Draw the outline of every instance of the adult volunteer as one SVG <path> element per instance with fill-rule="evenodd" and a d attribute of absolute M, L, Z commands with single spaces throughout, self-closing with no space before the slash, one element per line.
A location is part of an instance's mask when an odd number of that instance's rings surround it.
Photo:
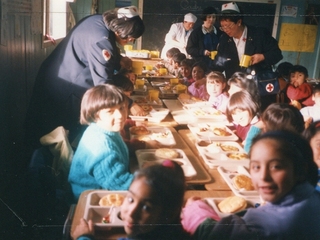
<path fill-rule="evenodd" d="M 221 36 L 217 50 L 218 50 L 217 56 L 215 57 L 213 69 L 221 72 L 225 71 L 226 77 L 230 78 L 232 74 L 238 71 L 243 71 L 239 65 L 242 55 L 247 55 L 251 56 L 251 68 L 257 72 L 264 70 L 271 69 L 271 66 L 280 61 L 283 57 L 281 51 L 278 46 L 278 43 L 266 29 L 248 26 L 243 23 L 243 17 L 236 3 L 233 2 L 222 5 L 221 15 L 219 19 L 221 27 L 220 29 L 224 32 Z"/>
<path fill-rule="evenodd" d="M 120 8 L 107 11 L 101 15 L 92 15 L 85 18 L 78 23 L 67 35 L 42 64 L 38 73 L 26 118 L 26 143 L 34 148 L 39 145 L 39 138 L 55 129 L 59 126 L 62 126 L 69 131 L 69 140 L 71 140 L 77 135 L 80 128 L 79 120 L 81 99 L 85 91 L 94 86 L 105 83 L 113 83 L 113 74 L 122 67 L 126 68 L 130 68 L 132 63 L 130 59 L 121 56 L 117 44 L 122 45 L 133 42 L 142 35 L 145 29 L 144 24 L 138 14 L 138 9 L 134 6 Z"/>
<path fill-rule="evenodd" d="M 197 17 L 191 13 L 187 13 L 184 17 L 184 21 L 182 22 L 172 24 L 168 33 L 166 34 L 165 39 L 165 44 L 163 48 L 161 53 L 161 57 L 162 59 L 166 59 L 166 53 L 169 49 L 174 48 L 174 47 L 179 49 L 181 53 L 184 53 L 187 57 L 186 47 L 188 39 L 193 29 L 193 27 L 197 19 Z"/>
<path fill-rule="evenodd" d="M 205 62 L 208 68 L 212 67 L 211 51 L 215 51 L 218 45 L 219 37 L 221 33 L 214 25 L 216 21 L 216 16 L 217 12 L 214 7 L 206 7 L 202 12 L 201 16 L 201 20 L 204 21 L 202 25 L 194 29 L 190 36 L 188 40 L 186 49 L 188 54 L 196 61 L 201 61 Z"/>

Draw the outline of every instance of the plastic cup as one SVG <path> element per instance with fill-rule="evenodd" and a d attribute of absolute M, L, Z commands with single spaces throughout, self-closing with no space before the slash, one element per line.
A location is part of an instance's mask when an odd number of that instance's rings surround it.
<path fill-rule="evenodd" d="M 135 74 L 139 75 L 143 74 L 142 73 L 144 62 L 140 61 L 133 61 L 132 64 L 132 70 Z"/>
<path fill-rule="evenodd" d="M 143 89 L 144 87 L 145 81 L 142 79 L 137 79 L 136 81 L 136 85 L 138 89 Z"/>
<path fill-rule="evenodd" d="M 211 55 L 210 56 L 212 60 L 214 60 L 217 54 L 217 51 L 211 51 Z"/>
<path fill-rule="evenodd" d="M 124 49 L 125 51 L 129 51 L 133 49 L 133 46 L 131 45 L 124 45 Z"/>
<path fill-rule="evenodd" d="M 146 65 L 145 68 L 147 71 L 152 71 L 153 70 L 153 66 L 151 65 Z"/>
<path fill-rule="evenodd" d="M 157 101 L 159 98 L 159 90 L 153 89 L 152 89 L 148 91 L 148 94 L 150 101 Z"/>
<path fill-rule="evenodd" d="M 178 83 L 179 85 L 179 79 L 177 78 L 171 78 L 170 80 L 170 84 L 173 86 L 177 85 Z"/>
<path fill-rule="evenodd" d="M 167 75 L 167 69 L 165 68 L 159 68 L 159 74 L 162 75 Z"/>
<path fill-rule="evenodd" d="M 251 56 L 247 55 L 243 55 L 240 61 L 239 65 L 242 67 L 246 67 L 246 68 L 250 66 L 251 58 Z"/>
<path fill-rule="evenodd" d="M 185 93 L 187 89 L 187 86 L 186 86 L 182 84 L 179 84 L 175 86 L 175 89 L 178 94 L 183 93 Z"/>
<path fill-rule="evenodd" d="M 158 51 L 153 51 L 149 52 L 151 53 L 151 58 L 159 58 L 160 52 Z"/>

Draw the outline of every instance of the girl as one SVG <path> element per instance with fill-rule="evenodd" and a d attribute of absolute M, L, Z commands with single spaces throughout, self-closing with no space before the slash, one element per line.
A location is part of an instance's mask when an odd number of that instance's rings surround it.
<path fill-rule="evenodd" d="M 240 91 L 242 92 L 237 92 L 232 95 L 229 100 L 226 111 L 227 121 L 235 123 L 236 134 L 243 142 L 246 138 L 249 130 L 254 124 L 258 127 L 262 124 L 259 118 L 259 105 L 255 102 L 250 93 L 246 91 Z"/>
<path fill-rule="evenodd" d="M 196 87 L 196 82 L 205 79 L 205 73 L 207 70 L 206 64 L 203 62 L 197 62 L 193 65 L 192 70 L 192 77 L 194 81 L 188 88 L 188 92 L 193 96 L 200 99 L 206 100 L 208 99 L 208 95 L 206 89 L 206 85 L 201 85 L 198 87 Z"/>
<path fill-rule="evenodd" d="M 129 171 L 129 160 L 128 149 L 119 132 L 123 129 L 127 116 L 127 98 L 122 91 L 113 85 L 104 84 L 93 87 L 85 92 L 81 104 L 81 108 L 80 123 L 89 125 L 81 138 L 72 161 L 69 176 L 69 182 L 71 185 L 75 201 L 77 201 L 79 196 L 84 190 L 93 189 L 127 190 L 134 176 Z"/>
<path fill-rule="evenodd" d="M 306 138 L 310 145 L 313 151 L 313 159 L 316 164 L 318 168 L 318 182 L 316 188 L 317 191 L 320 191 L 320 121 L 317 121 L 313 123 L 303 132 L 303 136 Z"/>
<path fill-rule="evenodd" d="M 124 222 L 124 230 L 130 239 L 173 239 L 190 239 L 190 236 L 182 229 L 180 221 L 180 216 L 186 184 L 184 174 L 182 169 L 175 161 L 166 160 L 161 164 L 153 165 L 139 170 L 134 174 L 134 178 L 126 197 L 121 207 L 121 218 Z M 73 239 L 93 239 L 90 236 L 94 235 L 93 227 L 90 219 L 88 223 L 83 219 L 73 232 Z M 84 235 L 88 238 L 79 237 Z"/>
<path fill-rule="evenodd" d="M 187 87 L 191 85 L 194 81 L 194 79 L 192 77 L 192 67 L 194 63 L 195 62 L 191 59 L 185 59 L 181 61 L 180 72 L 183 78 L 181 83 L 187 86 Z"/>
<path fill-rule="evenodd" d="M 227 85 L 226 80 L 223 74 L 219 72 L 215 71 L 214 71 L 208 74 L 206 80 L 207 81 L 206 85 L 206 89 L 209 96 L 210 96 L 208 101 L 211 103 L 214 108 L 224 113 L 226 112 L 226 108 L 229 98 L 227 94 Z"/>
<path fill-rule="evenodd" d="M 268 132 L 255 138 L 250 153 L 250 174 L 254 186 L 266 204 L 257 208 L 249 208 L 243 216 L 233 215 L 223 218 L 218 222 L 206 216 L 212 215 L 213 209 L 206 205 L 203 206 L 203 201 L 193 198 L 188 201 L 182 216 L 182 223 L 184 227 L 189 233 L 194 234 L 195 239 L 320 239 L 320 194 L 314 190 L 317 180 L 317 167 L 313 161 L 312 152 L 308 142 L 298 134 L 284 131 L 276 131 L 272 132 Z M 203 217 L 201 218 L 195 217 L 195 212 Z M 202 208 L 197 207 L 201 204 Z"/>

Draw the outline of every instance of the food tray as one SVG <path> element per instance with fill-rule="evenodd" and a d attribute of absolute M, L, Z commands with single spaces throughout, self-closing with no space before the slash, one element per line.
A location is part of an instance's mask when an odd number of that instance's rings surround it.
<path fill-rule="evenodd" d="M 169 111 L 167 108 L 158 108 L 154 107 L 146 116 L 135 116 L 131 115 L 129 116 L 132 120 L 137 121 L 142 121 L 146 120 L 150 122 L 159 123 L 168 115 Z"/>
<path fill-rule="evenodd" d="M 164 159 L 158 158 L 155 154 L 156 149 L 142 149 L 136 151 L 137 161 L 138 159 L 139 167 L 141 168 L 148 165 L 148 164 L 152 165 L 154 163 L 160 163 L 165 160 Z M 197 173 L 190 161 L 185 153 L 182 149 L 176 149 L 172 148 L 178 152 L 179 156 L 176 158 L 170 159 L 177 162 L 182 165 L 181 166 L 184 172 L 186 178 L 187 177 L 192 177 L 196 175 Z"/>
<path fill-rule="evenodd" d="M 145 127 L 149 130 L 150 134 L 140 135 L 135 135 L 130 133 L 131 140 L 132 139 L 137 139 L 146 141 L 151 140 L 156 140 L 165 146 L 172 146 L 176 145 L 176 142 L 172 133 L 170 129 L 165 127 Z"/>
<path fill-rule="evenodd" d="M 156 100 L 152 101 L 148 99 L 148 96 L 130 96 L 130 97 L 133 101 L 139 105 L 147 104 L 149 105 L 162 107 L 163 105 L 163 103 L 161 99 Z"/>
<path fill-rule="evenodd" d="M 206 101 L 198 100 L 195 99 L 191 97 L 190 99 L 182 99 L 178 97 L 177 99 L 178 99 L 181 104 L 187 108 L 200 107 L 204 106 L 211 107 L 212 107 L 210 103 Z"/>
<path fill-rule="evenodd" d="M 147 92 L 147 86 L 145 85 L 144 84 L 143 88 L 137 88 L 137 87 L 135 84 L 134 87 L 133 92 L 139 93 L 143 93 Z"/>
<path fill-rule="evenodd" d="M 203 123 L 199 122 L 201 123 L 189 123 L 187 126 L 197 139 L 203 140 L 218 141 L 237 141 L 238 139 L 237 135 L 236 135 L 226 126 L 222 124 L 216 123 Z M 230 135 L 226 136 L 219 136 L 217 135 L 212 131 L 216 128 L 222 128 L 226 130 Z"/>
<path fill-rule="evenodd" d="M 221 201 L 225 199 L 226 198 L 204 198 L 204 199 L 208 205 L 210 205 L 218 215 L 221 218 L 228 216 L 232 214 L 237 214 L 235 213 L 224 213 L 220 211 L 218 205 Z M 253 208 L 257 205 L 255 204 L 260 204 L 260 202 L 259 198 L 255 199 L 246 199 L 247 203 L 247 205 L 246 209 L 251 208 Z"/>
<path fill-rule="evenodd" d="M 226 141 L 221 142 L 215 141 L 200 140 L 195 143 L 196 147 L 204 161 L 210 168 L 214 168 L 220 166 L 241 165 L 249 168 L 249 161 L 248 156 L 240 145 L 239 143 Z M 237 158 L 237 154 L 243 155 Z M 231 156 L 236 153 L 235 157 Z"/>
<path fill-rule="evenodd" d="M 169 82 L 165 81 L 151 81 L 150 84 L 154 87 L 164 87 L 164 86 L 169 84 Z"/>
<path fill-rule="evenodd" d="M 198 119 L 198 120 L 213 121 L 227 121 L 226 115 L 217 110 L 211 106 L 198 106 L 190 108 L 191 107 L 184 107 L 186 106 L 182 107 L 187 111 L 188 111 L 190 115 Z"/>
<path fill-rule="evenodd" d="M 259 198 L 259 195 L 257 191 L 255 190 L 249 191 L 243 190 L 237 190 L 233 183 L 232 180 L 237 174 L 242 174 L 246 175 L 250 177 L 250 175 L 249 173 L 244 166 L 238 166 L 235 165 L 231 166 L 219 166 L 217 169 L 234 194 L 245 198 Z"/>
<path fill-rule="evenodd" d="M 120 213 L 120 206 L 118 207 L 113 207 L 113 208 L 110 215 L 110 223 L 102 223 L 102 218 L 108 215 L 109 211 L 111 207 L 109 207 L 99 206 L 99 200 L 103 197 L 109 194 L 113 194 L 115 193 L 120 194 L 125 196 L 127 195 L 127 191 L 113 191 L 101 190 L 97 190 L 88 194 L 83 218 L 88 221 L 88 220 L 92 220 L 94 225 L 98 227 L 106 228 L 113 227 L 123 227 L 124 223 L 123 222 L 119 217 Z"/>
<path fill-rule="evenodd" d="M 167 89 L 169 88 L 163 87 L 159 87 L 161 93 L 164 95 L 177 96 L 178 92 L 175 90 L 171 88 Z"/>

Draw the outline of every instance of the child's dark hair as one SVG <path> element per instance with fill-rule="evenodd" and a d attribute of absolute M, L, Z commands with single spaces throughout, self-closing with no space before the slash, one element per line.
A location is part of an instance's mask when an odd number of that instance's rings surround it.
<path fill-rule="evenodd" d="M 283 77 L 286 81 L 289 81 L 290 75 L 290 70 L 293 66 L 293 64 L 289 62 L 284 62 L 280 63 L 277 67 L 276 72 L 277 73 L 279 77 Z"/>
<path fill-rule="evenodd" d="M 263 113 L 262 116 L 262 120 L 264 123 L 265 127 L 265 131 L 276 131 L 281 130 L 294 131 L 298 133 L 302 133 L 304 130 L 304 120 L 302 115 L 300 111 L 295 107 L 291 105 L 284 103 L 274 103 L 270 105 L 269 105 Z"/>
<path fill-rule="evenodd" d="M 187 59 L 183 59 L 180 64 L 180 66 L 186 66 L 192 68 L 192 67 L 195 62 L 193 59 L 189 59 L 185 58 Z"/>
<path fill-rule="evenodd" d="M 132 82 L 131 82 L 129 78 L 122 74 L 118 74 L 120 73 L 117 74 L 113 76 L 114 84 L 116 86 L 122 90 L 128 92 L 132 92 L 134 90 L 134 86 Z"/>
<path fill-rule="evenodd" d="M 96 121 L 98 112 L 102 109 L 114 107 L 121 104 L 127 104 L 128 100 L 126 96 L 121 89 L 113 85 L 109 84 L 103 84 L 101 85 L 95 86 L 87 90 L 83 96 L 81 103 L 80 122 L 81 124 L 85 124 L 89 125 L 91 123 Z"/>
<path fill-rule="evenodd" d="M 205 62 L 201 61 L 198 61 L 193 64 L 192 69 L 195 67 L 200 67 L 202 70 L 203 68 L 203 70 L 206 75 L 207 71 L 207 66 Z"/>
<path fill-rule="evenodd" d="M 244 110 L 248 110 L 249 114 L 253 117 L 252 118 L 259 114 L 260 108 L 259 103 L 255 102 L 250 93 L 246 91 L 241 91 L 235 93 L 231 96 L 227 105 L 226 112 L 227 119 L 229 122 L 233 122 L 232 114 L 233 114 L 236 109 Z"/>
<path fill-rule="evenodd" d="M 310 182 L 314 187 L 318 181 L 318 169 L 313 159 L 313 154 L 312 150 L 308 141 L 300 135 L 300 134 L 288 131 L 269 131 L 254 138 L 253 140 L 251 149 L 249 153 L 249 157 L 251 158 L 251 152 L 255 144 L 261 140 L 266 139 L 271 139 L 277 141 L 278 143 L 275 150 L 284 158 L 289 159 L 292 161 L 294 172 L 295 175 L 301 177 L 301 182 L 306 181 Z"/>
<path fill-rule="evenodd" d="M 310 124 L 308 128 L 304 130 L 304 131 L 302 135 L 305 137 L 308 142 L 310 142 L 313 137 L 319 132 L 320 132 L 320 120 L 318 121 L 316 121 Z"/>
<path fill-rule="evenodd" d="M 307 79 L 308 75 L 308 71 L 307 68 L 301 65 L 294 65 L 290 70 L 290 74 L 292 73 L 299 72 L 304 74 Z"/>
<path fill-rule="evenodd" d="M 186 59 L 186 55 L 183 53 L 177 53 L 175 54 L 174 54 L 172 58 L 173 62 L 178 64 L 180 67 L 182 60 Z"/>
<path fill-rule="evenodd" d="M 156 201 L 156 203 L 163 207 L 165 214 L 167 214 L 169 219 L 172 215 L 175 223 L 180 223 L 180 213 L 182 208 L 185 190 L 186 186 L 184 173 L 180 165 L 174 161 L 166 160 L 160 164 L 153 165 L 149 167 L 143 168 L 135 172 L 133 181 L 141 178 L 145 178 L 145 182 L 150 186 L 156 199 L 152 199 L 152 201 Z"/>
<path fill-rule="evenodd" d="M 172 47 L 174 48 L 169 48 L 171 49 L 167 50 L 166 55 L 168 58 L 172 58 L 176 53 L 181 53 L 181 52 L 178 48 Z"/>
<path fill-rule="evenodd" d="M 312 91 L 313 95 L 319 92 L 320 92 L 320 84 L 316 84 L 314 85 L 313 86 Z"/>

